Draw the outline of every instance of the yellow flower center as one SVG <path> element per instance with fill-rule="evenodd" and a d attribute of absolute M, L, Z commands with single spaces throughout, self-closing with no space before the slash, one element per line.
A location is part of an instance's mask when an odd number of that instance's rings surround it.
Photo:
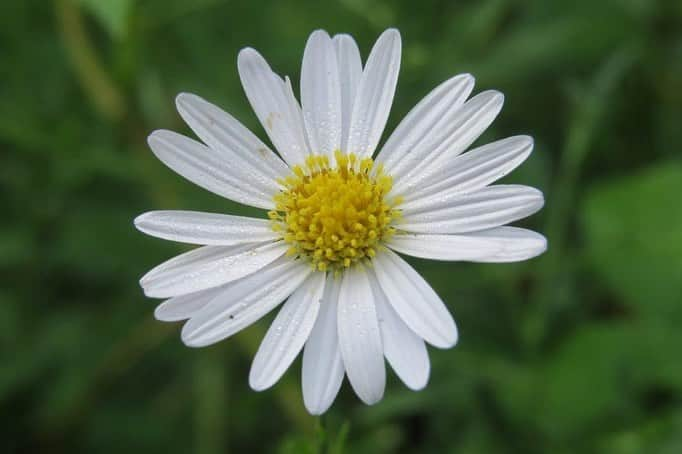
<path fill-rule="evenodd" d="M 400 214 L 395 208 L 401 201 L 397 198 L 389 201 L 385 198 L 392 186 L 392 178 L 383 173 L 381 166 L 375 167 L 372 158 L 360 159 L 353 154 L 346 155 L 336 151 L 335 156 L 336 165 L 331 166 L 328 156 L 309 156 L 304 166 L 294 166 L 292 175 L 279 182 L 286 188 L 275 196 L 276 210 L 269 212 L 273 230 L 280 233 L 290 247 L 287 254 L 309 259 L 317 270 L 342 270 L 361 260 L 374 257 L 380 242 L 396 232 L 389 224 Z"/>

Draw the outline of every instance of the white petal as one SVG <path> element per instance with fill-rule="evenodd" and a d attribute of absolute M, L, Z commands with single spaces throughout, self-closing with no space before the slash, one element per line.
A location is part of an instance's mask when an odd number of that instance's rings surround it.
<path fill-rule="evenodd" d="M 209 345 L 224 339 L 238 332 L 259 319 L 273 309 L 299 287 L 311 271 L 310 266 L 303 261 L 284 257 L 267 266 L 257 273 L 253 273 L 224 287 L 224 291 L 215 298 L 197 314 L 192 317 L 183 327 L 181 336 L 184 343 L 192 347 L 199 347 Z"/>
<path fill-rule="evenodd" d="M 177 96 L 176 101 L 177 108 L 181 116 L 197 135 L 203 141 L 211 148 L 224 154 L 224 159 L 231 162 L 233 166 L 241 166 L 254 182 L 278 190 L 276 179 L 287 177 L 290 171 L 287 165 L 276 155 L 256 136 L 232 116 L 218 107 L 193 94 L 183 93 Z"/>
<path fill-rule="evenodd" d="M 533 138 L 528 136 L 514 136 L 481 146 L 444 163 L 442 167 L 436 169 L 422 181 L 422 186 L 402 195 L 405 202 L 417 201 L 445 190 L 469 192 L 482 188 L 508 174 L 523 162 L 531 153 L 533 146 Z"/>
<path fill-rule="evenodd" d="M 427 342 L 439 348 L 450 348 L 457 342 L 458 333 L 454 321 L 443 302 L 428 284 L 412 267 L 396 254 L 389 250 L 379 252 L 373 261 L 375 273 L 383 291 L 391 305 L 408 327 Z"/>
<path fill-rule="evenodd" d="M 156 130 L 148 138 L 148 143 L 154 153 L 165 165 L 195 184 L 209 191 L 240 203 L 266 209 L 274 208 L 273 196 L 275 192 L 261 186 L 254 184 L 249 175 L 242 173 L 242 169 L 232 167 L 232 162 L 226 160 L 224 156 L 196 141 L 171 131 Z"/>
<path fill-rule="evenodd" d="M 369 157 L 374 153 L 384 129 L 389 115 L 397 83 L 401 57 L 401 40 L 399 32 L 395 29 L 388 29 L 379 37 L 368 58 L 358 87 L 350 123 L 348 147 L 346 151 L 364 157 Z"/>
<path fill-rule="evenodd" d="M 339 294 L 338 313 L 338 325 L 339 345 L 346 373 L 353 388 L 362 401 L 369 405 L 376 403 L 383 397 L 385 385 L 385 369 L 383 355 L 383 350 L 373 295 L 367 272 L 360 264 L 344 271 Z"/>
<path fill-rule="evenodd" d="M 337 56 L 341 94 L 342 129 L 340 151 L 347 152 L 349 130 L 350 126 L 350 121 L 358 87 L 362 74 L 362 63 L 360 53 L 357 45 L 355 41 L 350 35 L 344 34 L 334 35 L 333 41 Z"/>
<path fill-rule="evenodd" d="M 515 262 L 529 259 L 539 255 L 547 250 L 547 239 L 542 235 L 533 231 L 516 227 L 505 226 L 469 234 L 467 236 L 478 239 L 483 239 L 496 242 L 501 246 L 501 249 L 493 255 L 481 257 L 473 261 L 480 262 Z"/>
<path fill-rule="evenodd" d="M 395 183 L 391 194 L 400 194 L 407 193 L 421 186 L 435 170 L 441 167 L 464 151 L 485 131 L 495 118 L 501 109 L 505 98 L 500 92 L 489 90 L 474 96 L 449 117 L 442 130 L 434 132 L 432 140 L 422 148 L 414 150 L 407 155 L 407 159 L 400 162 L 400 168 L 395 169 L 393 175 Z"/>
<path fill-rule="evenodd" d="M 373 291 L 384 351 L 386 358 L 398 376 L 410 389 L 417 390 L 424 388 L 427 384 L 430 372 L 430 364 L 427 350 L 424 341 L 405 325 L 388 301 L 373 272 L 370 272 L 370 281 Z"/>
<path fill-rule="evenodd" d="M 250 48 L 246 48 L 239 52 L 238 61 L 238 69 L 243 87 L 251 105 L 275 147 L 286 162 L 291 166 L 302 163 L 309 152 L 301 110 L 299 105 L 294 96 L 289 82 L 285 82 L 273 72 L 263 57 L 256 51 Z"/>
<path fill-rule="evenodd" d="M 137 229 L 149 235 L 168 240 L 192 244 L 211 245 L 232 245 L 276 240 L 280 236 L 272 230 L 270 221 L 263 219 L 220 214 L 189 211 L 151 211 L 138 216 L 134 222 Z"/>
<path fill-rule="evenodd" d="M 292 363 L 305 343 L 316 320 L 323 294 L 326 276 L 322 273 L 313 273 L 289 298 L 282 308 L 273 322 L 261 343 L 250 370 L 249 381 L 251 387 L 258 391 L 266 389 L 275 384 Z"/>
<path fill-rule="evenodd" d="M 470 74 L 460 74 L 442 83 L 434 89 L 413 108 L 401 122 L 386 142 L 377 157 L 377 163 L 383 164 L 386 173 L 390 175 L 399 176 L 421 161 L 422 155 L 433 149 L 444 140 L 450 125 L 455 119 L 458 110 L 462 106 L 473 89 L 475 80 Z"/>
<path fill-rule="evenodd" d="M 481 258 L 493 256 L 502 250 L 502 246 L 494 240 L 476 236 L 475 234 L 442 235 L 436 234 L 426 234 L 406 232 L 394 235 L 385 243 L 389 247 L 398 252 L 416 257 L 449 261 L 476 261 Z"/>
<path fill-rule="evenodd" d="M 266 244 L 260 243 L 243 244 L 231 246 L 205 246 L 180 255 L 161 264 L 150 271 L 141 279 L 140 283 L 146 295 L 150 297 L 164 298 L 186 294 L 218 286 L 236 280 L 259 270 L 285 253 L 288 247 L 285 243 L 280 241 Z"/>
<path fill-rule="evenodd" d="M 385 244 L 397 252 L 421 258 L 450 261 L 497 262 L 509 262 L 525 260 L 536 256 L 544 252 L 548 246 L 545 237 L 533 231 L 515 227 L 504 226 L 482 231 L 455 235 L 450 235 L 407 233 L 394 235 Z"/>
<path fill-rule="evenodd" d="M 337 316 L 338 298 L 340 287 L 340 279 L 334 278 L 333 273 L 328 273 L 321 305 L 316 321 L 304 348 L 302 366 L 302 388 L 305 407 L 312 415 L 319 415 L 325 412 L 333 402 L 341 386 L 344 374 L 343 364 L 338 344 L 337 323 Z"/>
<path fill-rule="evenodd" d="M 469 232 L 488 229 L 509 223 L 526 217 L 538 211 L 544 205 L 544 198 L 540 191 L 531 187 L 519 185 L 497 185 L 487 187 L 470 194 L 449 191 L 403 206 L 402 216 L 395 226 L 400 230 L 424 233 L 443 233 L 448 234 Z"/>
<path fill-rule="evenodd" d="M 184 320 L 190 318 L 201 311 L 209 302 L 224 290 L 224 286 L 220 286 L 209 289 L 171 298 L 158 305 L 153 314 L 157 320 L 169 322 Z"/>
<path fill-rule="evenodd" d="M 341 125 L 342 121 L 341 104 L 341 92 L 336 54 L 332 41 L 326 31 L 318 30 L 310 35 L 305 48 L 301 72 L 301 101 L 304 119 L 310 146 L 313 153 L 326 155 L 332 157 L 334 151 L 339 149 L 341 145 Z"/>

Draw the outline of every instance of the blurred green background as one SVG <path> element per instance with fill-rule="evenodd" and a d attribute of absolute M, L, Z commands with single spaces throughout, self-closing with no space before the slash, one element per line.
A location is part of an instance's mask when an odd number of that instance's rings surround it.
<path fill-rule="evenodd" d="M 122 0 L 5 0 L 0 3 L 0 268 L 0 451 L 4 453 L 141 452 L 163 453 L 312 452 L 324 445 L 333 452 L 582 453 L 682 453 L 682 78 L 682 2 L 635 0 L 338 1 Z M 477 77 L 477 90 L 496 88 L 507 94 L 505 110 L 479 143 L 521 133 L 535 136 L 535 152 L 508 180 L 540 187 L 548 198 L 545 210 L 520 224 L 546 233 L 551 248 L 543 257 L 519 264 L 441 263 L 411 260 L 448 304 L 460 327 L 461 343 L 449 352 L 431 349 L 432 379 L 424 392 L 409 392 L 391 373 L 385 399 L 373 408 L 359 403 L 346 382 L 333 408 L 321 422 L 305 413 L 300 392 L 300 360 L 272 390 L 256 394 L 247 387 L 248 366 L 271 317 L 213 347 L 196 350 L 182 346 L 178 325 L 157 323 L 151 315 L 156 301 L 145 299 L 136 281 L 151 267 L 187 248 L 134 231 L 131 219 L 150 209 L 184 209 L 257 214 L 193 186 L 158 162 L 146 146 L 145 136 L 157 127 L 189 132 L 174 110 L 174 95 L 192 91 L 224 107 L 264 138 L 241 89 L 236 68 L 236 52 L 247 45 L 259 49 L 279 73 L 298 78 L 305 39 L 314 28 L 353 33 L 365 57 L 378 34 L 389 25 L 400 28 L 404 44 L 403 62 L 389 130 L 437 83 L 460 71 Z"/>

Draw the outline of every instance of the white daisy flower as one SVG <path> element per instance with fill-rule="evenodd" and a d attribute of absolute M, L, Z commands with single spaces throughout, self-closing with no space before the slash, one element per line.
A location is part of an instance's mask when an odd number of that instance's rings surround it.
<path fill-rule="evenodd" d="M 178 111 L 202 142 L 165 130 L 153 131 L 147 142 L 161 162 L 200 187 L 237 202 L 268 210 L 267 219 L 187 211 L 152 211 L 135 218 L 136 228 L 152 236 L 202 246 L 153 268 L 140 280 L 146 296 L 166 299 L 154 312 L 159 321 L 188 320 L 181 331 L 184 344 L 194 347 L 208 346 L 239 332 L 285 301 L 263 340 L 250 368 L 250 387 L 261 391 L 274 385 L 303 349 L 302 380 L 304 403 L 310 413 L 321 414 L 333 403 L 345 375 L 361 400 L 370 405 L 382 399 L 385 385 L 384 357 L 407 387 L 416 390 L 425 387 L 431 370 L 425 342 L 440 349 L 454 346 L 458 337 L 455 322 L 439 296 L 398 253 L 436 260 L 486 262 L 513 262 L 535 257 L 547 248 L 543 235 L 507 224 L 533 214 L 544 205 L 541 191 L 522 185 L 490 185 L 526 160 L 534 144 L 528 136 L 510 137 L 463 153 L 491 123 L 502 107 L 503 94 L 487 90 L 467 100 L 474 86 L 474 77 L 465 73 L 443 82 L 414 107 L 372 159 L 385 126 L 395 92 L 401 57 L 400 32 L 389 28 L 379 37 L 363 67 L 356 42 L 348 35 L 329 36 L 324 30 L 312 33 L 305 47 L 301 72 L 301 105 L 296 99 L 289 78 L 276 75 L 257 51 L 248 47 L 239 53 L 238 69 L 246 95 L 278 154 L 274 152 L 232 116 L 194 94 L 181 94 L 176 98 Z"/>

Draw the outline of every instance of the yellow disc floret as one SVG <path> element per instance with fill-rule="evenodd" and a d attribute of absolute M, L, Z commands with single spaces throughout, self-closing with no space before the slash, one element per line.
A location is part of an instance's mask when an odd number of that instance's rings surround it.
<path fill-rule="evenodd" d="M 347 268 L 357 262 L 374 256 L 381 241 L 396 231 L 389 225 L 399 214 L 395 207 L 401 201 L 394 199 L 389 201 L 386 196 L 392 187 L 392 178 L 383 173 L 381 166 L 375 167 L 372 158 L 360 159 L 353 154 L 345 155 L 338 151 L 334 154 L 336 163 L 332 166 L 327 156 L 310 155 L 303 166 L 294 166 L 292 175 L 280 182 L 285 189 L 275 196 L 276 210 L 269 212 L 273 227 L 290 246 L 289 255 L 309 259 L 317 270 L 323 271 Z"/>

